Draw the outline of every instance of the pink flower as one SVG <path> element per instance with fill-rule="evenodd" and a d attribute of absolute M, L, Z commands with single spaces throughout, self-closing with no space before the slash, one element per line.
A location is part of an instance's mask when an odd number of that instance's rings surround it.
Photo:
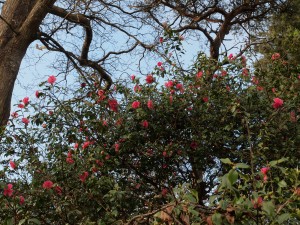
<path fill-rule="evenodd" d="M 180 90 L 183 89 L 183 85 L 179 83 L 177 83 L 176 86 L 176 88 Z"/>
<path fill-rule="evenodd" d="M 73 161 L 72 157 L 68 157 L 67 156 L 66 161 L 68 164 L 73 164 L 74 163 L 74 159 Z"/>
<path fill-rule="evenodd" d="M 119 111 L 118 110 L 118 104 L 117 100 L 113 99 L 109 99 L 108 101 L 109 109 L 115 112 Z"/>
<path fill-rule="evenodd" d="M 81 181 L 84 182 L 85 182 L 86 178 L 87 180 L 88 175 L 89 175 L 87 171 L 84 172 L 79 176 Z"/>
<path fill-rule="evenodd" d="M 169 99 L 170 104 L 174 103 L 173 102 L 173 96 L 171 95 L 170 94 Z"/>
<path fill-rule="evenodd" d="M 162 66 L 162 62 L 158 62 L 157 65 L 159 67 L 161 67 Z"/>
<path fill-rule="evenodd" d="M 245 76 L 249 76 L 249 72 L 247 68 L 243 68 L 242 70 L 242 74 Z"/>
<path fill-rule="evenodd" d="M 52 85 L 55 83 L 56 79 L 57 78 L 53 75 L 51 75 L 50 77 L 49 75 L 48 81 L 47 79 L 48 83 L 50 83 Z"/>
<path fill-rule="evenodd" d="M 276 60 L 280 58 L 280 54 L 278 53 L 274 53 L 271 58 L 272 60 Z"/>
<path fill-rule="evenodd" d="M 150 84 L 154 82 L 154 77 L 150 74 L 146 76 L 146 83 Z"/>
<path fill-rule="evenodd" d="M 25 203 L 25 198 L 23 196 L 19 196 L 19 204 L 22 205 Z"/>
<path fill-rule="evenodd" d="M 159 39 L 159 43 L 163 43 L 164 40 L 163 37 L 160 37 Z"/>
<path fill-rule="evenodd" d="M 40 94 L 38 90 L 35 92 L 36 99 L 37 98 L 41 97 L 40 96 Z"/>
<path fill-rule="evenodd" d="M 27 105 L 29 102 L 29 97 L 26 97 L 22 100 L 25 105 Z"/>
<path fill-rule="evenodd" d="M 165 86 L 168 88 L 174 87 L 172 86 L 174 85 L 173 81 L 167 81 L 169 82 L 165 82 Z"/>
<path fill-rule="evenodd" d="M 29 120 L 26 118 L 22 118 L 22 122 L 26 125 L 30 124 L 29 123 Z"/>
<path fill-rule="evenodd" d="M 135 75 L 131 75 L 130 77 L 133 82 L 135 79 Z"/>
<path fill-rule="evenodd" d="M 74 147 L 76 150 L 79 146 L 79 144 L 77 143 L 76 144 L 75 142 Z"/>
<path fill-rule="evenodd" d="M 148 100 L 147 105 L 148 108 L 150 109 L 154 109 L 154 105 L 152 100 Z"/>
<path fill-rule="evenodd" d="M 254 209 L 261 208 L 263 202 L 263 198 L 262 197 L 258 197 L 258 199 L 256 200 L 252 200 L 252 202 Z"/>
<path fill-rule="evenodd" d="M 9 161 L 10 167 L 14 170 L 16 168 L 16 164 L 12 161 L 11 160 Z"/>
<path fill-rule="evenodd" d="M 132 104 L 132 108 L 136 109 L 140 107 L 140 102 L 138 101 L 134 101 Z"/>
<path fill-rule="evenodd" d="M 56 193 L 59 195 L 63 194 L 62 193 L 62 188 L 60 186 L 56 186 L 55 189 Z"/>
<path fill-rule="evenodd" d="M 261 168 L 261 173 L 265 175 L 267 174 L 267 172 L 271 169 L 268 167 L 265 167 Z"/>
<path fill-rule="evenodd" d="M 13 186 L 12 184 L 8 184 L 6 189 L 5 187 L 4 190 L 3 195 L 6 196 L 11 197 L 13 193 L 13 188 L 12 190 Z"/>
<path fill-rule="evenodd" d="M 228 59 L 230 60 L 234 59 L 234 57 L 232 53 L 230 55 L 229 53 Z"/>
<path fill-rule="evenodd" d="M 115 146 L 115 152 L 119 152 L 120 146 L 120 144 L 119 143 L 115 143 L 114 148 Z"/>
<path fill-rule="evenodd" d="M 255 77 L 252 77 L 252 80 L 253 84 L 258 85 L 259 84 L 259 80 Z"/>
<path fill-rule="evenodd" d="M 274 109 L 277 109 L 283 106 L 283 100 L 279 98 L 274 98 L 273 101 L 274 103 L 272 105 Z"/>
<path fill-rule="evenodd" d="M 11 112 L 11 116 L 14 118 L 17 118 L 18 117 L 18 113 L 17 112 L 13 112 L 12 114 Z"/>
<path fill-rule="evenodd" d="M 168 192 L 168 189 L 164 188 L 163 188 L 161 192 L 162 197 L 163 196 L 166 196 Z"/>
<path fill-rule="evenodd" d="M 203 76 L 203 72 L 201 71 L 199 71 L 196 76 L 197 78 L 201 78 Z"/>
<path fill-rule="evenodd" d="M 26 107 L 22 104 L 18 104 L 18 108 L 23 108 Z"/>
<path fill-rule="evenodd" d="M 83 143 L 82 146 L 83 149 L 87 148 L 91 143 L 90 141 L 87 141 Z"/>
<path fill-rule="evenodd" d="M 44 189 L 51 189 L 53 186 L 53 182 L 49 180 L 48 180 L 44 182 L 42 186 Z"/>
<path fill-rule="evenodd" d="M 134 86 L 134 92 L 136 92 L 136 93 L 141 91 L 142 90 L 140 86 L 138 84 Z"/>
<path fill-rule="evenodd" d="M 145 121 L 142 121 L 141 125 L 145 128 L 148 128 L 149 124 L 147 120 L 143 120 Z"/>
<path fill-rule="evenodd" d="M 290 121 L 294 123 L 298 122 L 297 121 L 297 117 L 295 112 L 293 111 L 291 111 L 290 114 Z"/>
<path fill-rule="evenodd" d="M 227 71 L 223 70 L 221 72 L 221 76 L 223 76 L 223 77 L 227 75 Z"/>
<path fill-rule="evenodd" d="M 209 98 L 208 97 L 204 97 L 202 98 L 203 102 L 206 102 L 204 103 L 208 102 Z"/>

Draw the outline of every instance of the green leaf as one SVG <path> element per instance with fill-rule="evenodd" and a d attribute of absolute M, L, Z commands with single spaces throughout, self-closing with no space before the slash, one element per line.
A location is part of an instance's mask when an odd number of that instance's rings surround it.
<path fill-rule="evenodd" d="M 263 212 L 264 210 L 266 214 L 271 217 L 274 217 L 275 213 L 275 207 L 273 203 L 274 202 L 268 201 L 267 202 L 263 202 L 262 206 Z"/>
<path fill-rule="evenodd" d="M 283 214 L 279 216 L 278 216 L 277 220 L 278 224 L 281 224 L 290 218 L 292 216 L 288 213 L 285 213 Z"/>
<path fill-rule="evenodd" d="M 244 168 L 245 169 L 250 168 L 250 166 L 244 163 L 238 163 L 234 165 L 236 166 L 234 167 L 239 168 Z"/>
<path fill-rule="evenodd" d="M 18 225 L 21 225 L 25 223 L 26 221 L 26 219 L 23 219 L 19 221 Z"/>
<path fill-rule="evenodd" d="M 231 185 L 235 183 L 236 182 L 238 178 L 238 174 L 237 171 L 232 169 L 228 174 L 228 180 L 230 181 Z"/>
<path fill-rule="evenodd" d="M 281 180 L 278 184 L 279 186 L 283 188 L 283 187 L 287 187 L 287 183 L 283 180 Z"/>
<path fill-rule="evenodd" d="M 232 165 L 233 164 L 229 158 L 224 158 L 219 160 L 225 164 L 229 164 Z"/>
<path fill-rule="evenodd" d="M 29 223 L 30 222 L 34 222 L 32 223 L 36 224 L 40 225 L 41 224 L 39 220 L 35 218 L 31 218 L 33 219 L 29 219 L 28 222 Z"/>
<path fill-rule="evenodd" d="M 222 225 L 222 218 L 221 214 L 217 213 L 215 213 L 214 215 L 213 213 L 212 220 L 214 225 Z"/>
<path fill-rule="evenodd" d="M 281 159 L 272 161 L 268 164 L 271 166 L 274 166 L 278 164 L 288 160 L 288 158 L 281 158 Z"/>

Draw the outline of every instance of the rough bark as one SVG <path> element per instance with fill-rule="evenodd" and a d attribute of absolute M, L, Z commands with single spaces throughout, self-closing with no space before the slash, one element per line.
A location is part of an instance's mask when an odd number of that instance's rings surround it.
<path fill-rule="evenodd" d="M 11 99 L 15 81 L 19 71 L 20 65 L 28 47 L 36 38 L 39 27 L 48 12 L 50 7 L 54 4 L 55 0 L 7 0 L 4 4 L 2 9 L 0 21 L 0 125 L 1 127 L 6 125 L 10 114 L 10 109 Z"/>

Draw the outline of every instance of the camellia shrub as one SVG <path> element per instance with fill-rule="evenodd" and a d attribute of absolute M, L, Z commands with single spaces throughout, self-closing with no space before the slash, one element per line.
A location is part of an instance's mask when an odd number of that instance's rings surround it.
<path fill-rule="evenodd" d="M 299 68 L 284 61 L 278 55 L 270 60 L 270 66 L 264 71 L 247 69 L 245 57 L 228 56 L 221 62 L 212 61 L 200 53 L 194 66 L 188 70 L 181 70 L 171 57 L 157 64 L 152 73 L 144 77 L 132 76 L 119 82 L 110 90 L 101 90 L 101 81 L 90 77 L 80 78 L 70 86 L 52 75 L 41 86 L 35 97 L 25 97 L 15 109 L 1 141 L 2 167 L 0 184 L 3 191 L 0 197 L 0 224 L 210 224 L 296 224 L 300 222 L 299 200 L 300 196 L 299 181 L 299 148 L 300 144 L 299 125 Z M 168 47 L 180 50 L 180 44 Z"/>

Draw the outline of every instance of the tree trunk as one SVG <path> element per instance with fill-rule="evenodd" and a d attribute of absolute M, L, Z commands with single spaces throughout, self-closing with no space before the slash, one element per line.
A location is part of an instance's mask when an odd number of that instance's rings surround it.
<path fill-rule="evenodd" d="M 15 81 L 17 77 L 22 60 L 29 46 L 36 38 L 39 27 L 49 10 L 56 0 L 7 0 L 4 4 L 2 9 L 0 21 L 0 127 L 5 126 L 9 118 L 11 99 Z"/>

